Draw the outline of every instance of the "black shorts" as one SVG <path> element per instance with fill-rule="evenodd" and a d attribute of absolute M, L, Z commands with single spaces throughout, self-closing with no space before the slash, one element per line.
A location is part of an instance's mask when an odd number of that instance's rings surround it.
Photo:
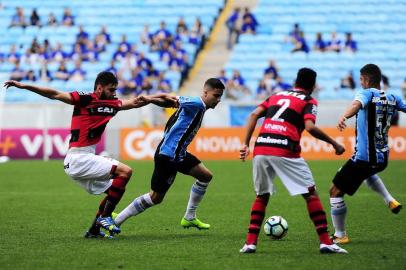
<path fill-rule="evenodd" d="M 350 159 L 344 165 L 336 174 L 333 180 L 334 185 L 339 189 L 345 193 L 351 196 L 356 192 L 364 180 L 377 173 L 382 171 L 386 168 L 387 164 L 387 159 L 382 163 L 374 164 L 364 161 L 354 161 Z"/>
<path fill-rule="evenodd" d="M 182 161 L 178 162 L 171 161 L 169 156 L 159 154 L 155 155 L 154 160 L 155 165 L 154 170 L 151 181 L 151 189 L 156 192 L 161 193 L 166 193 L 174 181 L 177 173 L 178 172 L 185 174 L 189 174 L 190 170 L 202 162 L 199 159 L 193 155 L 187 152 L 186 155 Z"/>

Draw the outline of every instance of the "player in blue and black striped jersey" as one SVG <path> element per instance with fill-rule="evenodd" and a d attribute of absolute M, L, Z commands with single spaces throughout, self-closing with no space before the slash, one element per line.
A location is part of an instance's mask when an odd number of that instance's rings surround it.
<path fill-rule="evenodd" d="M 345 194 L 353 195 L 365 179 L 368 186 L 382 196 L 393 213 L 398 213 L 403 206 L 392 197 L 379 177 L 377 173 L 382 171 L 387 167 L 389 153 L 388 140 L 388 133 L 392 118 L 396 111 L 401 111 L 406 112 L 406 105 L 399 96 L 388 94 L 380 88 L 381 74 L 379 67 L 373 64 L 367 64 L 360 71 L 360 78 L 362 89 L 356 94 L 355 99 L 339 120 L 337 128 L 341 131 L 346 128 L 346 120 L 356 114 L 356 141 L 355 152 L 353 155 L 336 174 L 333 180 L 333 185 L 330 190 L 330 199 L 332 220 L 335 228 L 333 239 L 336 243 L 346 244 L 350 242 L 345 230 L 345 218 L 347 209 L 343 198 Z"/>
<path fill-rule="evenodd" d="M 193 227 L 200 229 L 209 229 L 210 225 L 199 220 L 196 216 L 196 210 L 205 193 L 209 183 L 213 177 L 211 172 L 207 169 L 199 159 L 187 151 L 188 146 L 194 138 L 200 127 L 206 110 L 210 108 L 214 109 L 220 101 L 225 87 L 219 79 L 211 78 L 206 81 L 204 85 L 203 94 L 199 97 L 188 97 L 182 96 L 178 97 L 179 106 L 177 110 L 168 121 L 165 128 L 164 137 L 157 148 L 154 159 L 155 166 L 151 181 L 151 188 L 150 192 L 140 196 L 127 206 L 115 219 L 116 224 L 121 224 L 128 218 L 139 214 L 154 205 L 161 203 L 170 187 L 174 181 L 177 173 L 178 172 L 194 177 L 196 180 L 191 189 L 190 196 L 185 215 L 181 221 L 181 225 L 186 228 Z"/>

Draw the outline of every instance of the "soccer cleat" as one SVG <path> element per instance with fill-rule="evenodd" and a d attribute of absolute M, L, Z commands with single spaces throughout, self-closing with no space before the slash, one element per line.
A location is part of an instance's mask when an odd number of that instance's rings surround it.
<path fill-rule="evenodd" d="M 183 226 L 185 228 L 195 227 L 200 230 L 203 229 L 208 229 L 210 228 L 210 224 L 204 223 L 199 220 L 200 219 L 195 218 L 191 220 L 188 220 L 184 218 L 182 218 L 181 222 L 181 226 Z"/>
<path fill-rule="evenodd" d="M 401 205 L 398 201 L 394 200 L 389 202 L 388 206 L 392 212 L 392 213 L 397 214 L 399 213 L 402 207 L 402 203 Z"/>
<path fill-rule="evenodd" d="M 97 225 L 99 225 L 106 230 L 110 232 L 110 235 L 117 234 L 121 232 L 121 230 L 114 222 L 112 218 L 113 217 L 98 217 L 96 221 Z"/>
<path fill-rule="evenodd" d="M 330 238 L 333 242 L 335 244 L 346 244 L 350 243 L 350 239 L 349 239 L 348 235 L 346 235 L 342 237 L 338 237 L 333 234 L 332 234 Z"/>
<path fill-rule="evenodd" d="M 320 253 L 323 254 L 335 254 L 333 253 L 347 254 L 348 252 L 344 249 L 335 244 L 328 245 L 324 244 L 320 244 Z"/>
<path fill-rule="evenodd" d="M 256 245 L 252 244 L 244 244 L 244 245 L 240 250 L 239 252 L 242 253 L 255 253 L 256 251 Z"/>
<path fill-rule="evenodd" d="M 86 238 L 107 238 L 112 239 L 113 237 L 114 236 L 105 233 L 101 231 L 100 231 L 96 234 L 94 234 L 89 231 L 87 231 L 84 236 Z"/>

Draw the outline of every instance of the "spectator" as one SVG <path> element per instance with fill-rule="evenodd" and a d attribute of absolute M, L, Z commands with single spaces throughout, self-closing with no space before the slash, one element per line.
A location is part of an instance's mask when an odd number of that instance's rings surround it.
<path fill-rule="evenodd" d="M 117 75 L 118 71 L 116 67 L 115 66 L 115 62 L 116 61 L 112 60 L 111 59 L 109 68 L 106 69 L 106 71 L 111 72 L 116 75 Z"/>
<path fill-rule="evenodd" d="M 48 39 L 45 39 L 43 44 L 40 48 L 39 52 L 43 60 L 48 61 L 52 60 L 52 57 L 53 49 Z"/>
<path fill-rule="evenodd" d="M 82 61 L 88 61 L 93 62 L 98 61 L 99 57 L 99 49 L 94 41 L 90 40 L 87 40 L 86 48 L 82 54 Z"/>
<path fill-rule="evenodd" d="M 326 45 L 325 41 L 324 41 L 321 33 L 319 31 L 316 36 L 316 38 L 313 48 L 314 51 L 324 52 L 326 49 Z"/>
<path fill-rule="evenodd" d="M 124 33 L 121 38 L 121 41 L 118 46 L 119 46 L 120 49 L 122 46 L 126 46 L 124 47 L 125 51 L 124 51 L 125 53 L 131 50 L 131 44 L 127 41 L 127 37 Z"/>
<path fill-rule="evenodd" d="M 40 18 L 38 14 L 36 9 L 33 9 L 32 13 L 30 17 L 30 24 L 33 26 L 41 26 L 41 23 Z"/>
<path fill-rule="evenodd" d="M 256 95 L 256 99 L 263 100 L 267 98 L 267 97 L 271 95 L 271 94 L 268 90 L 264 80 L 260 80 L 260 82 L 257 88 Z"/>
<path fill-rule="evenodd" d="M 57 80 L 61 80 L 66 81 L 69 79 L 69 73 L 67 69 L 64 61 L 61 61 L 59 66 L 57 70 L 54 74 L 54 78 Z"/>
<path fill-rule="evenodd" d="M 228 87 L 226 93 L 226 97 L 235 100 L 243 101 L 247 101 L 252 100 L 251 92 L 250 91 L 245 85 L 245 81 L 238 70 L 234 70 L 232 78 L 228 81 Z"/>
<path fill-rule="evenodd" d="M 171 35 L 171 33 L 166 29 L 166 25 L 165 21 L 161 21 L 160 25 L 160 29 L 159 29 L 155 32 L 154 36 L 159 44 L 165 40 L 166 40 L 170 41 Z"/>
<path fill-rule="evenodd" d="M 82 60 L 82 52 L 83 54 L 85 47 L 83 50 L 79 43 L 75 43 L 73 49 L 73 50 L 68 56 L 69 59 L 72 60 L 76 61 L 78 60 Z"/>
<path fill-rule="evenodd" d="M 168 41 L 164 41 L 161 48 L 158 53 L 160 61 L 167 63 L 169 63 L 172 57 L 172 54 L 174 49 L 170 47 L 170 45 Z"/>
<path fill-rule="evenodd" d="M 145 24 L 147 25 L 144 25 L 144 29 L 143 30 L 140 34 L 140 40 L 142 44 L 152 45 L 151 44 L 151 43 L 153 39 L 153 35 L 150 31 L 149 29 L 149 25 Z"/>
<path fill-rule="evenodd" d="M 16 13 L 13 15 L 10 26 L 8 27 L 14 27 L 19 26 L 25 28 L 27 25 L 24 14 L 24 10 L 20 7 L 16 7 Z"/>
<path fill-rule="evenodd" d="M 76 36 L 76 43 L 80 44 L 82 50 L 84 50 L 87 45 L 89 37 L 89 35 L 84 29 L 83 25 L 80 25 L 79 27 L 79 31 L 77 35 Z"/>
<path fill-rule="evenodd" d="M 29 70 L 26 74 L 25 78 L 23 79 L 25 80 L 32 81 L 36 81 L 37 79 L 33 70 Z"/>
<path fill-rule="evenodd" d="M 300 32 L 302 32 L 302 31 L 298 23 L 296 23 L 293 25 L 293 29 L 289 32 L 288 39 L 292 41 L 293 43 L 293 40 L 298 40 L 296 39 L 300 38 Z"/>
<path fill-rule="evenodd" d="M 141 67 L 141 68 L 146 70 L 150 64 L 151 65 L 152 65 L 152 61 L 146 57 L 145 56 L 143 52 L 139 53 L 137 61 L 137 66 Z"/>
<path fill-rule="evenodd" d="M 338 39 L 337 36 L 336 32 L 332 32 L 331 36 L 331 40 L 327 43 L 327 50 L 329 51 L 333 51 L 337 52 L 337 53 L 341 51 L 341 40 Z"/>
<path fill-rule="evenodd" d="M 10 50 L 8 54 L 7 53 L 7 58 L 8 62 L 15 64 L 16 63 L 20 60 L 21 56 L 22 55 L 18 52 L 17 51 L 15 43 L 10 46 Z"/>
<path fill-rule="evenodd" d="M 58 24 L 58 22 L 54 14 L 55 13 L 50 12 L 52 13 L 49 13 L 47 21 L 47 25 L 50 26 L 57 26 Z"/>
<path fill-rule="evenodd" d="M 404 99 L 406 99 L 406 78 L 405 78 L 401 86 L 401 89 L 403 92 Z"/>
<path fill-rule="evenodd" d="M 51 72 L 50 72 L 46 63 L 43 63 L 41 66 L 40 70 L 39 71 L 39 78 L 40 80 L 45 82 L 52 81 L 52 79 Z"/>
<path fill-rule="evenodd" d="M 155 69 L 152 63 L 148 63 L 150 64 L 147 64 L 147 68 L 143 70 L 144 73 L 146 77 L 148 77 L 153 80 L 157 79 L 159 75 L 159 71 Z"/>
<path fill-rule="evenodd" d="M 75 63 L 75 67 L 69 74 L 69 80 L 72 81 L 76 82 L 83 81 L 85 80 L 86 72 L 81 66 L 81 61 L 79 60 L 78 59 Z"/>
<path fill-rule="evenodd" d="M 247 34 L 245 33 L 252 34 L 256 34 L 256 25 L 250 16 L 246 16 L 245 18 L 244 16 L 243 23 L 241 29 L 241 33 Z"/>
<path fill-rule="evenodd" d="M 277 68 L 274 60 L 270 60 L 269 65 L 264 71 L 265 76 L 267 74 L 272 74 L 274 79 L 278 77 L 278 68 Z"/>
<path fill-rule="evenodd" d="M 74 16 L 72 14 L 70 9 L 69 8 L 65 8 L 64 11 L 62 19 L 62 25 L 67 26 L 73 26 L 74 24 Z"/>
<path fill-rule="evenodd" d="M 236 7 L 230 17 L 226 20 L 226 25 L 228 29 L 227 47 L 230 51 L 231 50 L 234 44 L 238 43 L 238 39 L 240 32 L 242 19 L 241 18 L 240 12 L 240 8 Z"/>
<path fill-rule="evenodd" d="M 205 41 L 205 31 L 199 18 L 197 18 L 189 34 L 189 43 L 197 45 L 200 41 L 200 47 L 201 49 L 204 45 Z"/>
<path fill-rule="evenodd" d="M 36 53 L 32 53 L 30 49 L 28 48 L 24 54 L 21 57 L 19 61 L 19 62 L 24 64 L 26 66 L 32 66 L 38 63 L 39 61 L 39 55 Z"/>
<path fill-rule="evenodd" d="M 352 33 L 348 32 L 346 34 L 346 38 L 344 46 L 344 50 L 347 51 L 352 52 L 356 52 L 357 50 L 357 44 L 352 38 Z"/>
<path fill-rule="evenodd" d="M 341 78 L 340 88 L 342 88 L 354 90 L 356 87 L 356 86 L 352 71 L 350 71 L 342 80 Z"/>
<path fill-rule="evenodd" d="M 125 58 L 128 48 L 127 50 L 127 46 L 126 44 L 123 44 L 119 45 L 118 49 L 113 55 L 113 60 L 116 61 L 121 61 Z"/>
<path fill-rule="evenodd" d="M 276 79 L 276 83 L 273 88 L 272 91 L 272 93 L 276 93 L 278 92 L 287 90 L 292 89 L 292 85 L 289 84 L 283 81 L 282 77 L 278 76 Z"/>
<path fill-rule="evenodd" d="M 256 18 L 253 14 L 254 13 L 251 13 L 249 8 L 247 6 L 244 10 L 243 21 L 247 18 L 250 18 L 250 20 L 252 23 L 255 29 L 259 24 Z"/>
<path fill-rule="evenodd" d="M 220 72 L 219 77 L 218 75 L 217 79 L 221 80 L 224 85 L 227 85 L 228 81 L 228 78 L 226 77 L 226 73 L 224 69 L 223 68 Z"/>
<path fill-rule="evenodd" d="M 382 85 L 381 89 L 385 91 L 386 91 L 390 90 L 391 86 L 390 88 L 389 78 L 385 75 L 382 74 L 382 78 L 381 85 Z M 399 122 L 399 112 L 396 110 L 395 110 L 391 119 L 391 126 L 398 126 Z"/>
<path fill-rule="evenodd" d="M 106 27 L 104 26 L 102 26 L 100 31 L 97 35 L 96 34 L 95 41 L 97 48 L 99 48 L 99 52 L 105 51 L 105 49 L 106 45 L 111 43 L 111 36 L 107 31 Z"/>
<path fill-rule="evenodd" d="M 37 55 L 40 51 L 41 46 L 40 45 L 37 40 L 37 38 L 34 38 L 31 43 L 30 48 L 30 52 L 32 53 L 36 53 Z"/>
<path fill-rule="evenodd" d="M 55 50 L 52 52 L 51 56 L 52 60 L 59 62 L 63 61 L 68 57 L 67 53 L 63 51 L 61 43 L 57 43 Z"/>
<path fill-rule="evenodd" d="M 18 60 L 15 64 L 15 67 L 12 69 L 10 77 L 10 80 L 20 81 L 24 79 L 26 75 L 26 72 L 20 67 L 20 63 Z"/>
<path fill-rule="evenodd" d="M 180 17 L 176 27 L 176 33 L 180 34 L 178 35 L 187 34 L 188 32 L 188 28 L 186 23 L 183 17 Z"/>
<path fill-rule="evenodd" d="M 305 39 L 304 33 L 305 32 L 301 31 L 298 38 L 293 40 L 294 42 L 294 47 L 291 52 L 297 52 L 302 51 L 306 53 L 309 53 L 309 48 Z"/>
<path fill-rule="evenodd" d="M 165 78 L 165 73 L 166 72 L 162 71 L 158 73 L 160 74 L 159 75 L 157 81 L 158 83 L 157 88 L 158 92 L 169 93 L 173 90 L 172 89 L 171 83 L 169 80 Z"/>
<path fill-rule="evenodd" d="M 268 73 L 266 74 L 265 74 L 261 82 L 263 82 L 265 86 L 268 93 L 270 94 L 274 93 L 272 92 L 277 83 L 276 78 L 273 73 Z"/>

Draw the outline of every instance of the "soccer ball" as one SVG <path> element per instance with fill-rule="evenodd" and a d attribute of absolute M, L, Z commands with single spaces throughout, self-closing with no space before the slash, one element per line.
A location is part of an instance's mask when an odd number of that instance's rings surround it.
<path fill-rule="evenodd" d="M 266 235 L 271 237 L 271 239 L 281 239 L 287 234 L 288 230 L 288 224 L 286 220 L 283 217 L 279 216 L 270 216 L 266 221 L 264 225 L 264 230 Z"/>

